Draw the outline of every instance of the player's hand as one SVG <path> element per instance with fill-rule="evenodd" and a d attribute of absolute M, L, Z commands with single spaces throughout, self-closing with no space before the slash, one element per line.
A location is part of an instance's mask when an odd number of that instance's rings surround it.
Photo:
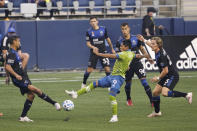
<path fill-rule="evenodd" d="M 20 75 L 16 75 L 16 79 L 18 80 L 22 80 L 22 77 Z"/>
<path fill-rule="evenodd" d="M 112 50 L 112 53 L 115 54 L 116 54 L 116 52 L 113 48 Z"/>
<path fill-rule="evenodd" d="M 147 60 L 152 64 L 154 64 L 154 60 L 150 58 Z"/>
<path fill-rule="evenodd" d="M 137 37 L 140 41 L 144 42 L 145 39 L 144 38 L 142 35 L 138 34 Z"/>
<path fill-rule="evenodd" d="M 155 83 L 159 81 L 158 77 L 156 76 L 152 78 L 151 81 L 153 83 Z"/>
<path fill-rule="evenodd" d="M 96 48 L 93 48 L 93 52 L 96 54 L 99 53 L 98 48 L 94 47 Z"/>

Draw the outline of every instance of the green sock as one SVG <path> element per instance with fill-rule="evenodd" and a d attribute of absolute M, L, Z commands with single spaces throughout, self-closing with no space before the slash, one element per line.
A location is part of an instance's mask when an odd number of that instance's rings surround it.
<path fill-rule="evenodd" d="M 115 97 L 110 95 L 109 100 L 110 98 L 112 109 L 112 113 L 113 115 L 117 115 L 117 102 Z"/>
<path fill-rule="evenodd" d="M 93 82 L 88 85 L 88 86 L 77 91 L 78 96 L 82 94 L 84 94 L 94 89 L 96 87 L 93 86 Z"/>

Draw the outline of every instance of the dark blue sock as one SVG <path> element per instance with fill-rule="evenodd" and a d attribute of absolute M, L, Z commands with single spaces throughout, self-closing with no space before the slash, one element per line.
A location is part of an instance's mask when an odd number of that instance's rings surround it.
<path fill-rule="evenodd" d="M 105 72 L 106 76 L 109 76 L 111 73 L 112 72 Z"/>
<path fill-rule="evenodd" d="M 27 113 L 31 107 L 32 103 L 33 102 L 27 99 L 26 100 L 24 104 L 24 107 L 22 112 L 21 117 L 25 117 L 27 114 Z"/>
<path fill-rule="evenodd" d="M 127 97 L 127 100 L 131 99 L 131 94 L 130 96 L 131 90 L 131 82 L 126 82 L 125 88 L 125 92 Z"/>
<path fill-rule="evenodd" d="M 148 84 L 146 79 L 141 79 L 141 83 L 144 87 L 146 93 L 149 98 L 150 102 L 151 104 L 152 102 L 152 92 L 150 86 Z"/>
<path fill-rule="evenodd" d="M 152 101 L 154 105 L 155 112 L 158 113 L 160 110 L 160 96 L 153 96 L 152 99 Z"/>
<path fill-rule="evenodd" d="M 88 78 L 90 74 L 90 73 L 86 71 L 84 74 L 83 83 L 84 84 L 86 84 Z"/>
<path fill-rule="evenodd" d="M 50 97 L 43 93 L 41 94 L 43 95 L 39 96 L 39 97 L 49 103 L 53 105 L 57 102 L 55 101 L 53 101 Z"/>
<path fill-rule="evenodd" d="M 168 91 L 168 97 L 184 97 L 188 94 L 186 93 L 176 91 Z"/>

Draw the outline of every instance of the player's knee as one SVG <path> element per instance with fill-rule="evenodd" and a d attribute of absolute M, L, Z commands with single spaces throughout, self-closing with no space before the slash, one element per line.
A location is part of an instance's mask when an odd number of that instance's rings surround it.
<path fill-rule="evenodd" d="M 166 88 L 163 88 L 162 91 L 162 95 L 166 97 L 168 96 L 168 92 L 170 90 Z"/>
<path fill-rule="evenodd" d="M 27 99 L 31 101 L 33 101 L 35 97 L 34 93 L 32 91 L 32 93 L 27 95 Z"/>
<path fill-rule="evenodd" d="M 152 94 L 154 95 L 152 96 L 157 96 L 161 94 L 156 90 L 153 90 Z"/>

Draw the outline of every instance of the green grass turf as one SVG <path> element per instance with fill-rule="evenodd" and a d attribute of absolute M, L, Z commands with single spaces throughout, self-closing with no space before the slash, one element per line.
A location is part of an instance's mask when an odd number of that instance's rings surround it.
<path fill-rule="evenodd" d="M 22 123 L 18 121 L 18 117 L 20 116 L 23 106 L 25 100 L 25 96 L 21 96 L 19 89 L 12 85 L 8 86 L 4 84 L 4 78 L 0 78 L 0 112 L 4 112 L 4 116 L 0 118 L 0 131 L 64 131 L 135 131 L 197 131 L 197 98 L 196 94 L 197 90 L 197 72 L 180 72 L 180 80 L 175 90 L 186 92 L 191 91 L 193 92 L 193 102 L 190 106 L 184 98 L 167 98 L 161 97 L 161 110 L 164 116 L 155 118 L 146 118 L 147 115 L 152 112 L 148 99 L 139 80 L 135 78 L 132 85 L 132 97 L 134 105 L 133 107 L 127 107 L 125 99 L 126 99 L 123 87 L 121 88 L 121 92 L 117 97 L 119 122 L 115 123 L 110 123 L 108 122 L 111 117 L 111 111 L 110 102 L 108 98 L 108 93 L 107 89 L 98 88 L 92 92 L 79 97 L 80 98 L 74 100 L 64 94 L 64 90 L 79 89 L 82 82 L 83 72 L 54 72 L 50 73 L 28 73 L 34 85 L 41 89 L 52 98 L 61 103 L 67 99 L 71 99 L 75 105 L 75 109 L 69 112 L 61 110 L 60 112 L 56 111 L 54 107 L 37 97 L 36 97 L 28 114 L 29 117 L 35 121 L 32 123 Z M 105 74 L 96 72 L 91 74 L 90 78 L 88 82 L 98 79 Z M 147 73 L 148 80 L 152 89 L 154 89 L 154 84 L 150 83 L 149 79 L 158 73 Z M 69 121 L 63 121 L 68 117 Z"/>

